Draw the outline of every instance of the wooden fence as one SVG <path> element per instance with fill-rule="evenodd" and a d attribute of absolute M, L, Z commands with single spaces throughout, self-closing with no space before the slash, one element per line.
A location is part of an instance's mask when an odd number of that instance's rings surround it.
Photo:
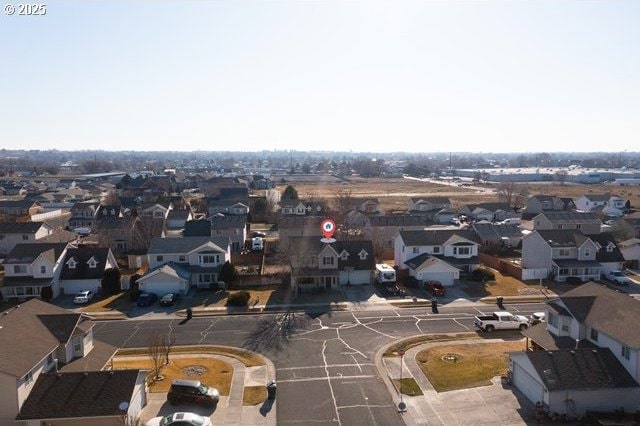
<path fill-rule="evenodd" d="M 479 258 L 481 262 L 490 267 L 497 270 L 502 274 L 516 278 L 520 280 L 522 279 L 522 268 L 506 260 L 502 259 L 489 255 L 485 253 L 479 253 Z"/>

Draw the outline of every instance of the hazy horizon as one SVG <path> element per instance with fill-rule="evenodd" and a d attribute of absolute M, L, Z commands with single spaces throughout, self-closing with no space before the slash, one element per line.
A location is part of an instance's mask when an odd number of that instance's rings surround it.
<path fill-rule="evenodd" d="M 219 2 L 69 2 L 48 3 L 46 16 L 0 16 L 0 35 L 6 42 L 3 51 L 4 73 L 0 82 L 1 148 L 68 151 L 209 152 L 311 151 L 369 153 L 452 153 L 620 152 L 636 148 L 640 131 L 640 82 L 636 77 L 640 64 L 640 2 L 622 1 L 346 2 L 339 1 Z"/>

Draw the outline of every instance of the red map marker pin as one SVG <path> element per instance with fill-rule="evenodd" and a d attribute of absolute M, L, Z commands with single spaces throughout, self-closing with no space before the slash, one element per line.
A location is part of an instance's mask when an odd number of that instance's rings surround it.
<path fill-rule="evenodd" d="M 336 228 L 336 224 L 333 220 L 326 218 L 321 224 L 321 228 L 323 235 L 326 239 L 331 239 L 334 233 Z"/>

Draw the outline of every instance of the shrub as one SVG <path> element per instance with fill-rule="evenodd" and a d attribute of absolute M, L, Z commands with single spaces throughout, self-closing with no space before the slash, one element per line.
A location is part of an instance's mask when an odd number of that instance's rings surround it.
<path fill-rule="evenodd" d="M 240 306 L 247 307 L 250 297 L 250 292 L 242 290 L 244 291 L 240 291 L 230 294 L 227 298 L 227 306 Z"/>
<path fill-rule="evenodd" d="M 494 272 L 488 269 L 484 268 L 479 268 L 475 270 L 474 270 L 471 275 L 471 280 L 476 281 L 487 281 L 494 280 L 495 276 Z"/>
<path fill-rule="evenodd" d="M 42 300 L 47 302 L 50 301 L 53 297 L 53 292 L 51 286 L 44 286 L 43 288 L 42 286 L 40 297 L 41 295 Z M 0 295 L 0 301 L 1 299 L 1 293 Z"/>

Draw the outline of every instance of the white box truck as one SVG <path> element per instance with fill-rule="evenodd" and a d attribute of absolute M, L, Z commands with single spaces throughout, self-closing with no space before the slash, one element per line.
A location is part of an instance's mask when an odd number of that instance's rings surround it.
<path fill-rule="evenodd" d="M 382 284 L 392 284 L 396 282 L 396 271 L 390 266 L 386 264 L 376 264 L 376 279 L 377 283 Z"/>

